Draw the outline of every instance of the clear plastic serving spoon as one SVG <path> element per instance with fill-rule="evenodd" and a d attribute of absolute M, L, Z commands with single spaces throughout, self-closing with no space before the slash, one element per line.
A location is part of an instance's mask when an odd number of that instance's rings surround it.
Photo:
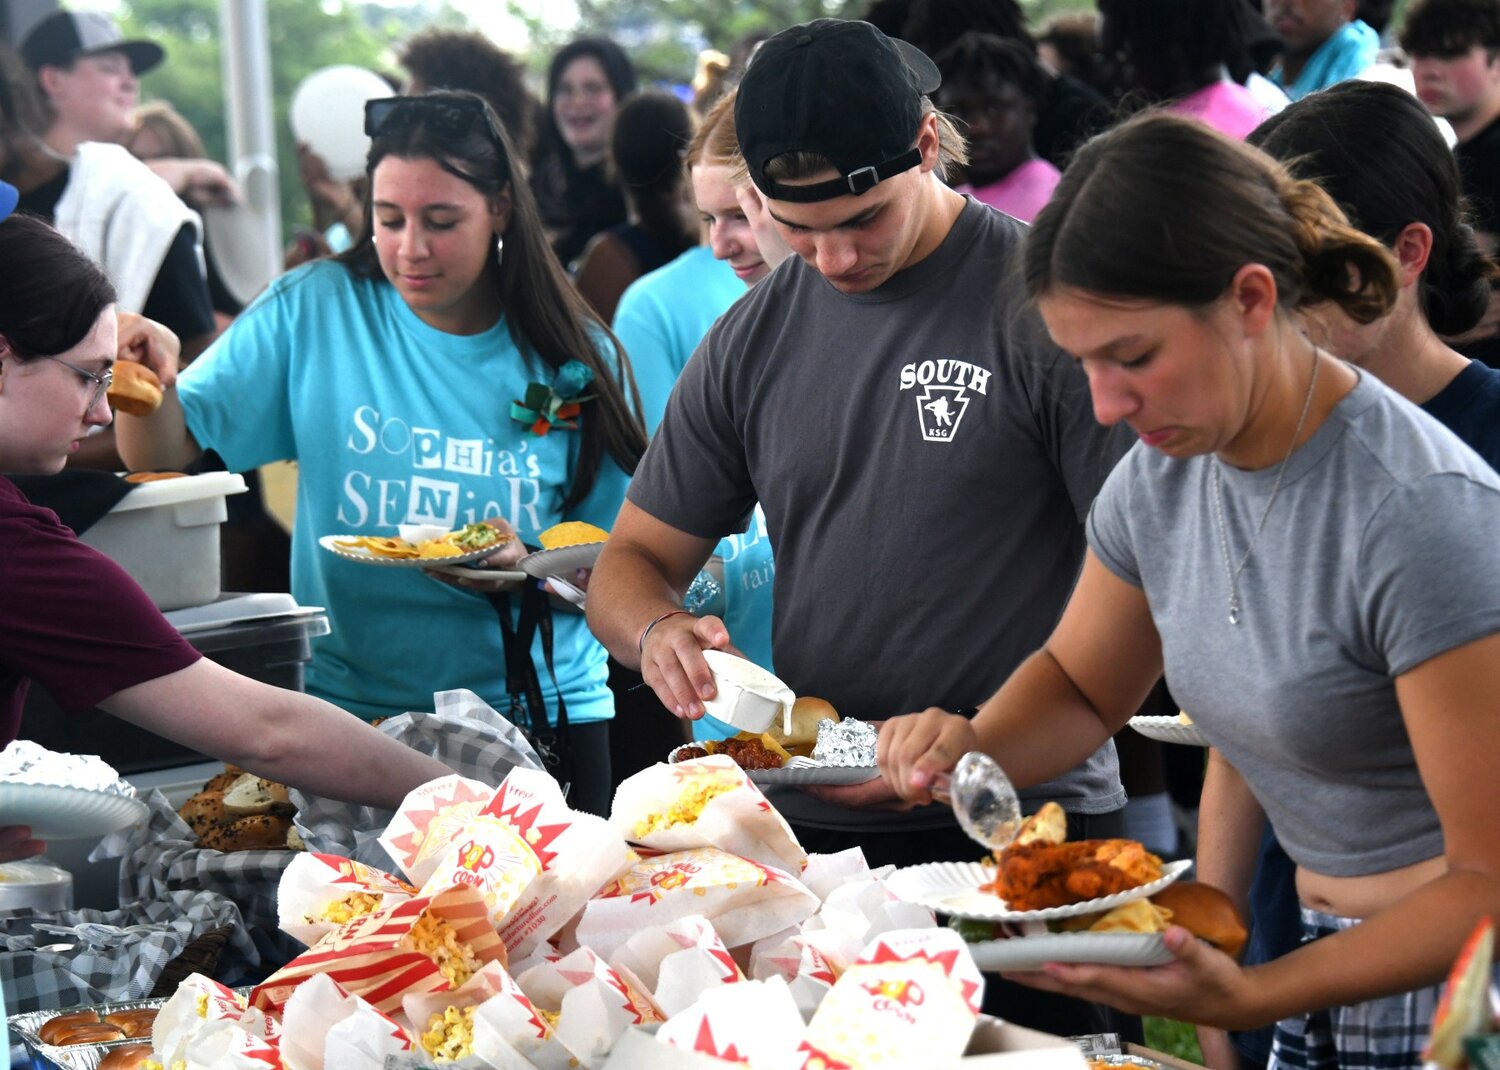
<path fill-rule="evenodd" d="M 1020 802 L 1014 787 L 1002 768 L 986 753 L 971 750 L 960 758 L 951 773 L 941 773 L 934 777 L 930 790 L 933 797 L 950 805 L 960 826 L 969 837 L 989 850 L 998 851 L 1011 843 L 1019 831 L 1023 820 Z"/>

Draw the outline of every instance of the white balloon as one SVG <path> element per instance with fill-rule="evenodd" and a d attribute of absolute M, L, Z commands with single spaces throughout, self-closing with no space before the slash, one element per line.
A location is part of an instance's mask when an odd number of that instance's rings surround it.
<path fill-rule="evenodd" d="M 340 181 L 351 180 L 364 172 L 371 140 L 364 134 L 364 105 L 367 100 L 394 95 L 391 86 L 374 72 L 357 66 L 340 65 L 319 69 L 303 80 L 294 93 L 290 107 L 290 122 L 298 140 L 305 143 L 324 160 L 331 177 Z"/>

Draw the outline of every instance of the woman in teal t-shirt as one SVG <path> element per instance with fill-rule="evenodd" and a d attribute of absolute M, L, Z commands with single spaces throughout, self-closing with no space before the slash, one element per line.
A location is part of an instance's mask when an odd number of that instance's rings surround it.
<path fill-rule="evenodd" d="M 276 281 L 179 380 L 178 389 L 152 418 L 121 420 L 122 452 L 132 467 L 179 467 L 211 447 L 236 471 L 287 458 L 300 462 L 291 587 L 300 603 L 327 606 L 333 633 L 315 642 L 307 689 L 367 718 L 431 708 L 433 691 L 468 687 L 502 712 L 511 712 L 504 647 L 495 608 L 480 593 L 442 584 L 415 571 L 373 569 L 321 550 L 316 540 L 327 534 L 394 535 L 398 524 L 504 523 L 532 546 L 540 532 L 565 519 L 610 527 L 645 443 L 632 384 L 610 336 L 575 295 L 548 246 L 527 183 L 515 181 L 509 143 L 497 119 L 477 97 L 456 92 L 373 100 L 367 107 L 369 228 L 346 254 L 304 267 Z M 559 613 L 554 623 L 552 672 L 545 666 L 539 637 L 531 650 L 551 719 L 563 699 L 570 728 L 575 804 L 608 805 L 607 721 L 613 714 L 604 654 L 578 614 Z M 545 398 L 580 401 L 577 415 L 540 418 Z M 488 558 L 491 568 L 513 564 L 518 550 Z"/>

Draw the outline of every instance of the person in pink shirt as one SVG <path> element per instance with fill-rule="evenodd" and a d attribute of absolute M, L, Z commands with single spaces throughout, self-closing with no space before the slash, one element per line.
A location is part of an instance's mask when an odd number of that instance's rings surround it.
<path fill-rule="evenodd" d="M 1045 85 L 1044 74 L 1035 57 L 1019 43 L 988 34 L 967 32 L 934 58 L 944 78 L 937 99 L 938 106 L 962 122 L 969 142 L 968 182 L 955 188 L 1028 224 L 1047 202 L 1060 177 L 1058 169 L 1035 154 L 1031 136 Z"/>
<path fill-rule="evenodd" d="M 1122 94 L 1122 103 L 1127 112 L 1154 105 L 1195 118 L 1229 137 L 1242 140 L 1271 113 L 1266 104 L 1246 87 L 1233 79 L 1230 72 L 1245 70 L 1250 15 L 1246 0 L 1162 0 L 1147 6 L 1124 0 L 1100 0 L 1101 52 L 1117 58 L 1117 78 Z"/>

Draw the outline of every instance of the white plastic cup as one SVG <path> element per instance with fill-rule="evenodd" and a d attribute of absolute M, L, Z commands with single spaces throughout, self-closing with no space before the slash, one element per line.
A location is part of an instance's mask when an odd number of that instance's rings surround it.
<path fill-rule="evenodd" d="M 779 716 L 784 717 L 795 701 L 795 695 L 780 679 L 758 665 L 743 658 L 722 651 L 704 650 L 703 655 L 715 677 L 716 696 L 703 702 L 708 715 L 739 730 L 758 734 L 767 731 Z"/>
<path fill-rule="evenodd" d="M 392 87 L 373 71 L 352 65 L 337 65 L 319 69 L 303 80 L 294 92 L 290 107 L 290 120 L 295 136 L 323 159 L 331 178 L 340 181 L 349 181 L 363 174 L 371 140 L 364 134 L 364 106 L 367 100 L 393 96 Z"/>

